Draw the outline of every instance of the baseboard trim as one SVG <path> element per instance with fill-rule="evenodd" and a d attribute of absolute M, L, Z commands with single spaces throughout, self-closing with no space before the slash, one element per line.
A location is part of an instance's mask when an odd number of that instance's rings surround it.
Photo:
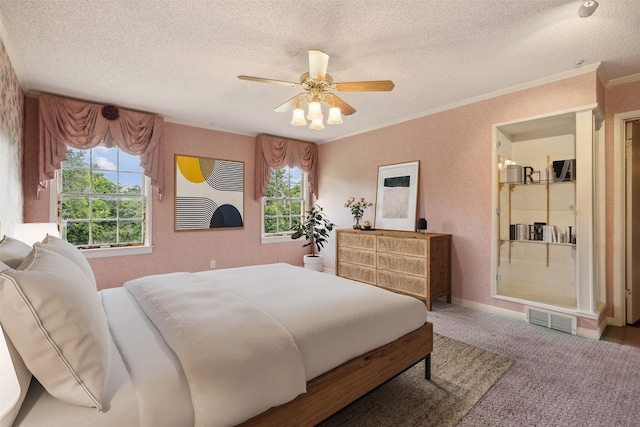
<path fill-rule="evenodd" d="M 452 303 L 474 309 L 491 314 L 500 315 L 501 317 L 505 317 L 517 320 L 526 321 L 524 312 L 518 312 L 502 308 L 479 303 L 457 298 L 452 298 Z"/>
<path fill-rule="evenodd" d="M 452 297 L 452 303 L 470 308 L 487 313 L 526 322 L 525 313 L 488 305 Z M 599 340 L 604 331 L 608 322 L 604 320 L 599 326 L 597 330 L 588 329 L 577 327 L 577 336 L 597 340 Z"/>

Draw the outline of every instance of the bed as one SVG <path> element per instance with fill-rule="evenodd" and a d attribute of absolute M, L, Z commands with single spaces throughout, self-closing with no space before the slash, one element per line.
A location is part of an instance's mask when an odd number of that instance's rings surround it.
<path fill-rule="evenodd" d="M 273 264 L 191 273 L 181 272 L 143 277 L 126 283 L 123 287 L 95 292 L 95 279 L 85 259 L 60 239 L 50 237 L 34 245 L 18 266 L 6 266 L 0 277 L 0 323 L 16 368 L 16 376 L 31 380 L 27 394 L 4 413 L 0 426 L 13 425 L 17 427 L 48 426 L 117 426 L 315 425 L 384 382 L 424 359 L 429 377 L 429 356 L 433 347 L 433 333 L 423 302 L 372 286 L 286 264 Z M 48 334 L 47 348 L 31 349 L 26 337 L 44 333 Z M 71 335 L 84 333 L 100 342 L 91 344 L 86 336 L 74 344 Z M 58 348 L 53 355 L 33 357 L 34 352 L 50 351 L 52 341 Z M 57 378 L 48 378 L 61 358 L 65 359 Z M 38 311 L 39 325 L 27 325 L 34 310 Z M 36 293 L 59 292 L 62 287 L 64 299 Z M 55 304 L 63 304 L 65 316 L 51 315 L 62 311 Z M 29 299 L 29 313 L 19 306 Z M 70 334 L 68 324 L 79 330 Z M 23 317 L 17 326 L 15 317 Z"/>

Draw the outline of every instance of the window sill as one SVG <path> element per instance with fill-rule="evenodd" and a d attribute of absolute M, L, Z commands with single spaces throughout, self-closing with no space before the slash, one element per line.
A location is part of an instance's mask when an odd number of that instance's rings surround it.
<path fill-rule="evenodd" d="M 94 258 L 98 258 L 118 256 L 140 255 L 145 254 L 152 254 L 152 246 L 131 246 L 129 247 L 101 248 L 85 249 L 81 249 L 81 251 L 87 259 Z"/>
<path fill-rule="evenodd" d="M 266 237 L 262 237 L 261 239 L 261 243 L 264 244 L 276 243 L 295 242 L 300 243 L 299 239 L 295 240 L 291 239 L 291 235 L 283 235 L 285 236 Z"/>

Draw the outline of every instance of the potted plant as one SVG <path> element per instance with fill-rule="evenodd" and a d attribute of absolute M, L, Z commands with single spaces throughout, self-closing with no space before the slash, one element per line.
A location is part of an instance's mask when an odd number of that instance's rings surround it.
<path fill-rule="evenodd" d="M 318 271 L 323 271 L 323 256 L 319 254 L 325 243 L 329 237 L 329 233 L 335 226 L 327 217 L 322 208 L 318 205 L 314 205 L 311 209 L 307 211 L 301 221 L 296 221 L 290 230 L 294 231 L 291 237 L 293 239 L 298 239 L 304 236 L 307 241 L 302 247 L 311 246 L 311 254 L 304 255 L 304 262 L 305 268 L 309 268 Z"/>

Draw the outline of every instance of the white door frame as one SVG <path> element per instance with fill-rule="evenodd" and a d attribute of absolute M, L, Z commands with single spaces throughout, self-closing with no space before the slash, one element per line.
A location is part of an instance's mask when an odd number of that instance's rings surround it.
<path fill-rule="evenodd" d="M 614 314 L 610 323 L 615 326 L 626 326 L 626 220 L 626 192 L 625 185 L 626 173 L 625 150 L 625 122 L 640 118 L 640 110 L 614 114 L 614 163 L 613 167 L 614 183 L 614 199 L 613 252 L 613 306 Z"/>

